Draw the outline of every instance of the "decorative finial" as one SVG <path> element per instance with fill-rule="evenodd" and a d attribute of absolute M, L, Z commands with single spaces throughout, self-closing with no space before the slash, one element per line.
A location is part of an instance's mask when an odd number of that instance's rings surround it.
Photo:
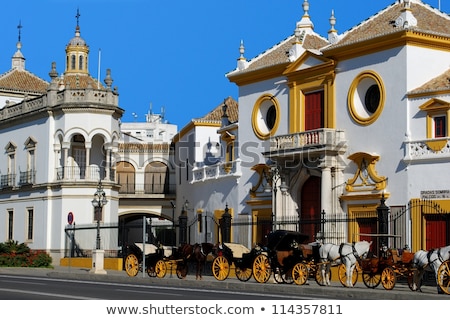
<path fill-rule="evenodd" d="M 331 30 L 335 30 L 336 20 L 334 13 L 334 9 L 332 9 L 331 16 L 329 20 L 331 26 Z"/>
<path fill-rule="evenodd" d="M 237 66 L 239 70 L 242 70 L 247 68 L 248 64 L 244 56 L 245 50 L 244 44 L 243 40 L 241 40 L 239 49 L 240 55 L 241 56 L 237 59 L 238 61 L 238 66 Z"/>
<path fill-rule="evenodd" d="M 245 59 L 244 57 L 245 49 L 244 45 L 243 40 L 241 40 L 239 49 L 240 55 L 240 59 Z"/>
<path fill-rule="evenodd" d="M 304 16 L 309 16 L 309 4 L 308 0 L 304 0 L 302 7 L 303 7 L 304 12 Z"/>
<path fill-rule="evenodd" d="M 111 88 L 111 86 L 113 82 L 113 80 L 111 76 L 111 69 L 107 69 L 106 72 L 106 76 L 104 80 L 104 81 L 108 88 Z"/>

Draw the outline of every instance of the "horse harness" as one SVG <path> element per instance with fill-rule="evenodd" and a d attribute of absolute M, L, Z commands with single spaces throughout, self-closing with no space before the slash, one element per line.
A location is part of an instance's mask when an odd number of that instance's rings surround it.
<path fill-rule="evenodd" d="M 360 262 L 361 258 L 355 247 L 355 243 L 353 241 L 352 246 L 352 252 L 344 255 L 342 251 L 344 246 L 348 244 L 346 243 L 341 243 L 339 249 L 339 253 L 341 261 L 346 257 L 350 255 L 351 254 L 353 254 L 358 262 Z"/>
<path fill-rule="evenodd" d="M 437 260 L 439 259 L 439 260 L 442 264 L 444 261 L 444 259 L 441 254 L 440 249 L 433 249 L 427 252 L 427 256 L 428 264 L 432 264 L 433 263 Z M 433 260 L 431 260 L 431 255 L 435 252 L 433 251 L 437 251 L 437 258 Z"/>

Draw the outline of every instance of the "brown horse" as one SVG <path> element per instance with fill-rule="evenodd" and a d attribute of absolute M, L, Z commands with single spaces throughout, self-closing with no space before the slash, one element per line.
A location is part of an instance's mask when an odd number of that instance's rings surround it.
<path fill-rule="evenodd" d="M 202 274 L 207 257 L 207 256 L 213 252 L 215 245 L 211 243 L 197 243 L 193 245 L 189 244 L 184 244 L 178 248 L 178 252 L 179 258 L 183 261 L 180 265 L 180 267 L 177 266 L 177 274 L 179 278 L 185 278 L 187 274 L 188 262 L 194 262 L 196 265 L 196 280 L 202 279 Z"/>

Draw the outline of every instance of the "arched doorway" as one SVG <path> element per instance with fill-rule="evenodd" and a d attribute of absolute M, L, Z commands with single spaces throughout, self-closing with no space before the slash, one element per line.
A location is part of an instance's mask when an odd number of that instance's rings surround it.
<path fill-rule="evenodd" d="M 321 178 L 316 176 L 310 176 L 304 183 L 302 188 L 300 197 L 301 201 L 300 210 L 301 210 L 300 215 L 299 228 L 300 232 L 309 236 L 309 240 L 311 241 L 315 240 L 317 234 L 320 230 L 321 214 Z"/>

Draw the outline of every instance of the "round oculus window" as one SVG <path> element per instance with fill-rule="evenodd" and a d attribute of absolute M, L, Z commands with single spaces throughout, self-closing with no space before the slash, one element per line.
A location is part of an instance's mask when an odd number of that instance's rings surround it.
<path fill-rule="evenodd" d="M 273 96 L 269 95 L 264 95 L 257 100 L 253 109 L 252 118 L 252 126 L 255 133 L 260 139 L 267 139 L 276 132 L 279 122 L 279 115 L 280 109 L 277 100 Z"/>
<path fill-rule="evenodd" d="M 350 114 L 357 123 L 364 125 L 368 125 L 374 122 L 380 115 L 384 105 L 385 94 L 384 93 L 384 87 L 380 77 L 375 72 L 363 72 L 355 78 L 350 87 L 348 98 L 348 105 Z"/>

